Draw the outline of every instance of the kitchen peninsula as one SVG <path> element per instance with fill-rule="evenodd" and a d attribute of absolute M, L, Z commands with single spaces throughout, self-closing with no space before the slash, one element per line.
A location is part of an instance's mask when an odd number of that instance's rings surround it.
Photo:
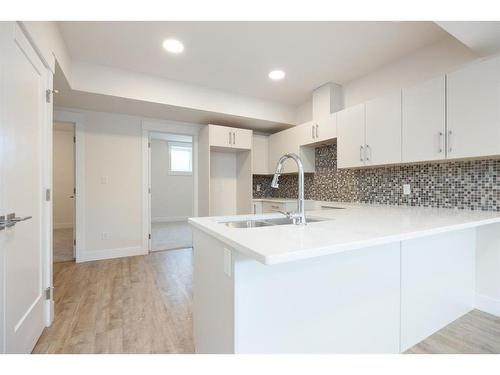
<path fill-rule="evenodd" d="M 189 220 L 193 228 L 194 252 L 194 330 L 196 351 L 200 353 L 396 353 L 403 352 L 451 322 L 475 308 L 499 315 L 500 285 L 498 278 L 500 251 L 500 213 L 494 212 L 390 206 L 329 202 L 316 202 L 317 209 L 307 211 L 308 225 L 283 225 L 283 214 L 195 218 Z"/>

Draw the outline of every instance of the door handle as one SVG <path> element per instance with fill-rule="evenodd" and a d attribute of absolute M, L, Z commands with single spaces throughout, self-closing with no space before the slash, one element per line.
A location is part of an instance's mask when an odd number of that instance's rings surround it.
<path fill-rule="evenodd" d="M 440 131 L 438 134 L 439 134 L 439 146 L 438 153 L 442 153 L 443 151 L 443 132 Z"/>
<path fill-rule="evenodd" d="M 313 140 L 315 138 L 314 125 L 312 125 L 311 130 Z"/>
<path fill-rule="evenodd" d="M 69 196 L 69 198 L 74 198 L 74 195 L 70 195 L 72 196 Z"/>
<path fill-rule="evenodd" d="M 319 126 L 317 123 L 316 125 L 316 138 L 319 138 L 319 133 L 318 128 L 319 130 Z"/>
<path fill-rule="evenodd" d="M 232 143 L 231 140 L 232 142 L 231 133 L 232 133 L 230 130 L 228 134 L 229 138 L 229 145 L 233 144 Z"/>
<path fill-rule="evenodd" d="M 366 161 L 370 160 L 371 154 L 371 149 L 369 145 L 365 145 L 365 159 Z M 368 154 L 369 152 L 370 156 L 369 158 Z"/>
<path fill-rule="evenodd" d="M 361 145 L 360 146 L 360 161 L 364 161 L 363 154 L 364 147 Z"/>
<path fill-rule="evenodd" d="M 233 130 L 233 145 L 237 144 L 236 143 L 236 134 Z"/>
<path fill-rule="evenodd" d="M 5 216 L 0 216 L 0 230 L 2 230 L 6 228 L 11 227 L 15 225 L 19 222 L 28 220 L 32 218 L 32 216 L 20 217 L 16 217 L 14 212 Z"/>

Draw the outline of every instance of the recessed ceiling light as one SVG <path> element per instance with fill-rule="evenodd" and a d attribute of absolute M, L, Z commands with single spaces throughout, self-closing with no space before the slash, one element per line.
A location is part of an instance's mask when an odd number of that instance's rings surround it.
<path fill-rule="evenodd" d="M 176 54 L 182 53 L 184 49 L 184 47 L 183 43 L 178 40 L 174 39 L 166 39 L 163 43 L 163 48 L 169 52 Z"/>
<path fill-rule="evenodd" d="M 280 80 L 284 78 L 285 76 L 285 72 L 281 70 L 274 70 L 270 72 L 268 76 L 269 76 L 270 79 L 275 80 Z"/>

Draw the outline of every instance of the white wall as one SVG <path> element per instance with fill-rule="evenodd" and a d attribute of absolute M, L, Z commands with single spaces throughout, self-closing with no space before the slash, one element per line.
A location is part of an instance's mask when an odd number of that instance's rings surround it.
<path fill-rule="evenodd" d="M 412 85 L 443 74 L 453 70 L 459 66 L 478 58 L 472 51 L 452 37 L 448 37 L 436 43 L 418 50 L 391 63 L 386 65 L 380 69 L 350 82 L 343 84 L 344 103 L 346 107 L 352 106 L 382 95 L 388 92 Z"/>
<path fill-rule="evenodd" d="M 69 196 L 73 196 L 74 182 L 74 145 L 73 141 L 74 131 L 71 126 L 64 130 L 57 130 L 57 124 L 54 124 L 55 128 L 53 135 L 53 221 L 54 229 L 63 228 L 73 228 L 74 199 Z"/>
<path fill-rule="evenodd" d="M 142 205 L 141 196 L 141 141 L 142 135 L 140 118 L 116 114 L 92 112 L 85 112 L 85 151 L 85 225 L 86 231 L 85 238 L 86 252 L 105 251 L 127 255 L 143 252 L 141 248 Z"/>
<path fill-rule="evenodd" d="M 210 210 L 210 215 L 214 216 L 235 215 L 237 211 L 237 162 L 236 153 L 211 151 L 210 158 L 210 199 L 211 203 Z"/>
<path fill-rule="evenodd" d="M 193 215 L 193 175 L 171 175 L 168 173 L 169 163 L 169 156 L 168 141 L 157 139 L 151 139 L 151 211 L 152 221 L 159 221 L 180 220 L 185 219 Z"/>

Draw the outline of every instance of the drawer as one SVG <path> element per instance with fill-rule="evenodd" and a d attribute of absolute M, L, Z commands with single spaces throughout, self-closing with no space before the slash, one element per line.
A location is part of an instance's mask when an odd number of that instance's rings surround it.
<path fill-rule="evenodd" d="M 263 213 L 282 212 L 286 211 L 286 203 L 268 202 L 263 202 L 262 207 L 262 211 Z"/>

